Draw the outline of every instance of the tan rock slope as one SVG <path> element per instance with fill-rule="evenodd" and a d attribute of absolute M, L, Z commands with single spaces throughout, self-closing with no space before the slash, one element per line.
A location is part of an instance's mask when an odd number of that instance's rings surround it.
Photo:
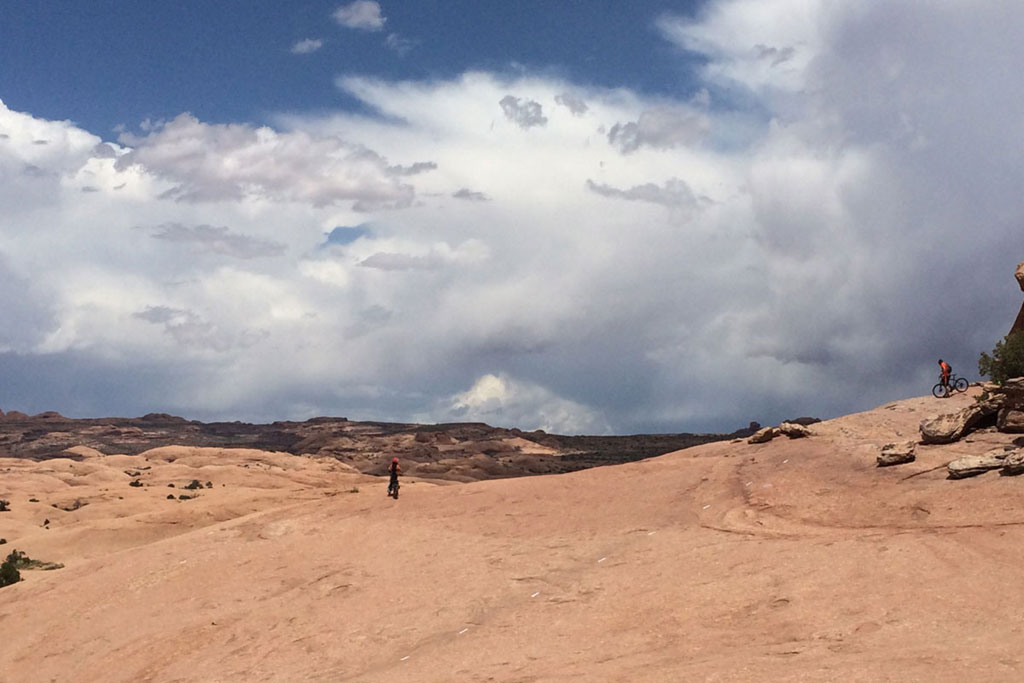
<path fill-rule="evenodd" d="M 1024 332 L 1024 304 L 1022 304 L 1020 311 L 1017 316 L 1009 334 L 1012 334 L 1018 332 Z M 1017 266 L 1015 273 L 1015 277 L 1021 290 L 1024 291 L 1024 261 Z"/>
<path fill-rule="evenodd" d="M 467 483 L 405 479 L 400 500 L 385 498 L 385 481 L 353 472 L 333 460 L 263 452 L 168 448 L 133 456 L 105 456 L 79 448 L 73 460 L 0 460 L 0 498 L 11 500 L 11 512 L 0 513 L 0 536 L 32 557 L 66 564 L 62 570 L 22 572 L 27 580 L 0 590 L 0 681 L 438 681 L 1018 681 L 1024 679 L 1021 633 L 1024 626 L 1024 479 L 989 473 L 965 480 L 947 480 L 948 461 L 1008 446 L 1021 437 L 984 428 L 952 444 L 918 445 L 910 463 L 880 469 L 875 462 L 884 444 L 916 441 L 923 418 L 968 407 L 979 389 L 947 399 L 914 398 L 807 427 L 808 435 L 763 443 L 717 442 L 634 463 L 560 475 Z M 182 491 L 194 479 L 202 489 Z"/>

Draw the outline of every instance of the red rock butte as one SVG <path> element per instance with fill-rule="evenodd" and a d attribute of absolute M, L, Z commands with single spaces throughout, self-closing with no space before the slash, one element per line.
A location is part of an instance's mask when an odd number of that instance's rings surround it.
<path fill-rule="evenodd" d="M 1024 304 L 1023 302 L 1021 308 L 1010 331 L 1010 335 L 1017 332 L 1024 332 Z M 1024 291 L 1024 261 L 1017 266 L 1015 273 L 1015 277 L 1020 287 L 1021 291 Z"/>

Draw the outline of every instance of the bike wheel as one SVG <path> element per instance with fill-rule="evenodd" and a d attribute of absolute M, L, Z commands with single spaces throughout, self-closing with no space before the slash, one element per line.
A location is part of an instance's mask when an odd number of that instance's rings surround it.
<path fill-rule="evenodd" d="M 964 378 L 958 378 L 955 383 L 955 387 L 956 391 L 961 392 L 966 391 L 969 385 L 968 381 Z"/>
<path fill-rule="evenodd" d="M 933 396 L 937 398 L 945 398 L 949 396 L 948 389 L 946 386 L 941 383 L 938 383 L 933 387 L 932 392 Z"/>

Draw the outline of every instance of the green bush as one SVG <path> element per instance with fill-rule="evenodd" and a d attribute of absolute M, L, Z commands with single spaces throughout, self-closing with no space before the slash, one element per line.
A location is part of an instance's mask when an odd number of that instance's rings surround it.
<path fill-rule="evenodd" d="M 1001 383 L 1011 378 L 1024 376 L 1024 333 L 1018 332 L 1007 336 L 997 343 L 991 355 L 982 351 L 978 363 L 979 373 L 984 376 L 988 376 L 994 382 Z"/>
<path fill-rule="evenodd" d="M 20 581 L 21 579 L 20 573 L 14 563 L 9 560 L 0 563 L 0 587 L 11 585 Z"/>

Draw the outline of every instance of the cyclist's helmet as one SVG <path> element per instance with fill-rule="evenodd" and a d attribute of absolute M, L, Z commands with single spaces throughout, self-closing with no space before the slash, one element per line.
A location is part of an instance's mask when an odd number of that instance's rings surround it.
<path fill-rule="evenodd" d="M 392 464 L 393 463 L 397 464 L 398 462 L 398 458 L 396 457 L 395 456 L 392 460 Z"/>

